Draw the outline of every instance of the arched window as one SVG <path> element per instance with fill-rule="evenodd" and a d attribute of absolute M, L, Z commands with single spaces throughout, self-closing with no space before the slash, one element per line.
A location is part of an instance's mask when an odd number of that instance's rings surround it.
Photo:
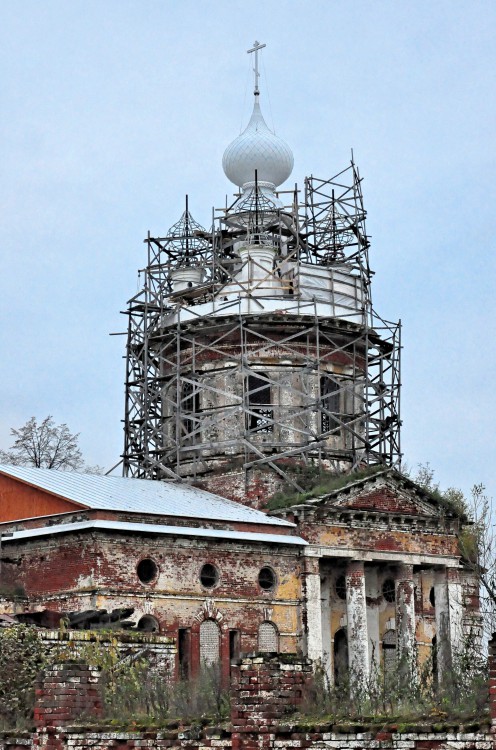
<path fill-rule="evenodd" d="M 258 649 L 260 653 L 274 652 L 278 652 L 279 648 L 278 645 L 278 632 L 276 626 L 270 622 L 262 622 L 259 627 L 258 632 Z"/>
<path fill-rule="evenodd" d="M 152 632 L 159 633 L 159 625 L 157 619 L 150 615 L 145 615 L 141 617 L 137 624 L 137 630 L 145 632 Z"/>
<path fill-rule="evenodd" d="M 334 682 L 336 686 L 342 685 L 346 680 L 348 676 L 348 671 L 349 667 L 348 662 L 348 651 L 347 634 L 345 628 L 342 628 L 335 633 L 334 640 L 333 655 L 334 653 Z"/>
<path fill-rule="evenodd" d="M 394 675 L 396 668 L 396 631 L 391 629 L 385 632 L 382 640 L 383 654 L 383 666 L 386 677 Z"/>
<path fill-rule="evenodd" d="M 214 620 L 208 619 L 202 622 L 200 626 L 200 661 L 201 665 L 211 666 L 219 663 L 220 657 L 220 632 L 219 627 Z"/>
<path fill-rule="evenodd" d="M 269 433 L 273 432 L 273 413 L 272 404 L 271 387 L 266 374 L 262 372 L 257 372 L 257 374 L 250 374 L 246 380 L 246 387 L 248 398 L 248 407 L 250 411 L 247 415 L 247 429 L 251 430 L 255 432 Z"/>
<path fill-rule="evenodd" d="M 336 434 L 339 430 L 339 425 L 335 415 L 340 415 L 340 388 L 339 383 L 328 375 L 325 375 L 320 378 L 321 420 L 321 433 L 331 433 Z"/>

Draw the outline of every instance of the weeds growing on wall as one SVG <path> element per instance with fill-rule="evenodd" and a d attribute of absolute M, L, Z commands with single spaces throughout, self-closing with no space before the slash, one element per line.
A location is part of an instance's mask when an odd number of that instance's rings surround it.
<path fill-rule="evenodd" d="M 0 630 L 0 729 L 25 728 L 31 725 L 33 712 L 35 683 L 38 675 L 46 663 L 47 653 L 38 630 L 29 626 L 21 624 Z"/>
<path fill-rule="evenodd" d="M 323 671 L 318 668 L 308 689 L 301 712 L 304 716 L 332 721 L 355 720 L 376 720 L 443 719 L 482 718 L 488 704 L 488 676 L 486 659 L 481 656 L 477 639 L 470 633 L 460 650 L 454 657 L 451 664 L 442 676 L 437 676 L 433 658 L 428 659 L 418 668 L 416 657 L 397 662 L 395 669 L 387 672 L 375 666 L 367 676 L 350 670 L 346 676 L 341 675 L 339 684 L 330 686 Z"/>
<path fill-rule="evenodd" d="M 106 717 L 115 721 L 122 721 L 124 717 L 147 723 L 159 724 L 172 719 L 188 722 L 192 722 L 210 719 L 217 721 L 228 720 L 230 711 L 229 694 L 221 688 L 220 671 L 217 665 L 204 666 L 196 680 L 182 681 L 172 684 L 160 674 L 151 670 L 147 664 L 143 663 L 130 670 L 125 670 L 116 681 L 112 682 L 107 675 L 103 674 L 103 693 Z"/>
<path fill-rule="evenodd" d="M 308 489 L 303 493 L 297 492 L 292 484 L 287 483 L 266 502 L 266 510 L 275 510 L 304 502 L 309 499 L 321 496 L 345 487 L 350 484 L 385 470 L 385 466 L 372 466 L 346 474 L 334 474 L 322 470 L 315 465 L 297 467 L 293 470 L 292 474 L 297 482 Z"/>
<path fill-rule="evenodd" d="M 100 680 L 105 718 L 120 724 L 127 724 L 131 721 L 141 721 L 147 724 L 160 724 L 172 719 L 192 721 L 208 718 L 220 721 L 229 717 L 229 694 L 222 689 L 218 665 L 204 665 L 197 679 L 193 680 L 174 682 L 170 675 L 149 660 L 144 649 L 141 656 L 135 653 L 123 654 L 118 637 L 112 632 L 102 633 L 89 642 L 67 643 L 57 652 L 57 657 L 63 660 L 76 658 L 101 670 Z"/>

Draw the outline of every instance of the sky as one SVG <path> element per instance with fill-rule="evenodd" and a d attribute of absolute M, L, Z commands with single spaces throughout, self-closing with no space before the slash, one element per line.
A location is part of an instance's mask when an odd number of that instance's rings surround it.
<path fill-rule="evenodd" d="M 374 307 L 383 318 L 403 321 L 402 384 L 402 449 L 409 468 L 429 461 L 441 486 L 469 487 L 480 482 L 496 497 L 494 445 L 495 401 L 495 152 L 496 2 L 477 0 L 344 1 L 227 0 L 0 0 L 0 244 L 3 270 L 0 275 L 1 336 L 0 448 L 11 445 L 10 428 L 49 414 L 79 434 L 85 461 L 109 468 L 118 462 L 123 445 L 125 337 L 108 335 L 126 330 L 125 303 L 138 290 L 138 269 L 145 265 L 145 235 L 163 235 L 182 213 L 186 192 L 194 219 L 208 227 L 213 205 L 221 207 L 232 190 L 221 168 L 222 152 L 248 120 L 251 104 L 250 48 L 255 39 L 267 44 L 261 55 L 261 104 L 268 122 L 292 146 L 296 164 L 288 184 L 302 183 L 305 175 L 328 178 L 349 164 L 351 148 L 361 173 L 371 247 Z"/>

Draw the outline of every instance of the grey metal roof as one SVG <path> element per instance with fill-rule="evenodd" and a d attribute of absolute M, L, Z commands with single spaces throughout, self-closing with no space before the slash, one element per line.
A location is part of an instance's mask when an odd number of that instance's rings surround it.
<path fill-rule="evenodd" d="M 277 534 L 233 531 L 151 524 L 123 522 L 104 520 L 87 521 L 62 524 L 13 532 L 12 536 L 2 538 L 2 545 L 12 542 L 42 536 L 81 531 L 90 529 L 157 534 L 173 536 L 194 537 L 217 539 L 223 539 L 242 542 L 259 542 L 275 544 L 306 546 L 308 543 L 301 537 L 283 534 Z"/>
<path fill-rule="evenodd" d="M 262 512 L 186 484 L 164 481 L 84 474 L 28 467 L 0 465 L 0 473 L 23 481 L 61 497 L 92 509 L 127 511 L 136 513 L 166 515 L 170 516 L 295 527 L 293 523 L 274 517 L 269 517 Z"/>

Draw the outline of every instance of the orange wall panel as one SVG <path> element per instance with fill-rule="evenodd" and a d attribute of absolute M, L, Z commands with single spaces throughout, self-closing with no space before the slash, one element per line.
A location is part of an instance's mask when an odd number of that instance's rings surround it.
<path fill-rule="evenodd" d="M 58 497 L 20 481 L 0 474 L 0 522 L 3 522 L 72 511 L 81 506 L 72 502 Z"/>

